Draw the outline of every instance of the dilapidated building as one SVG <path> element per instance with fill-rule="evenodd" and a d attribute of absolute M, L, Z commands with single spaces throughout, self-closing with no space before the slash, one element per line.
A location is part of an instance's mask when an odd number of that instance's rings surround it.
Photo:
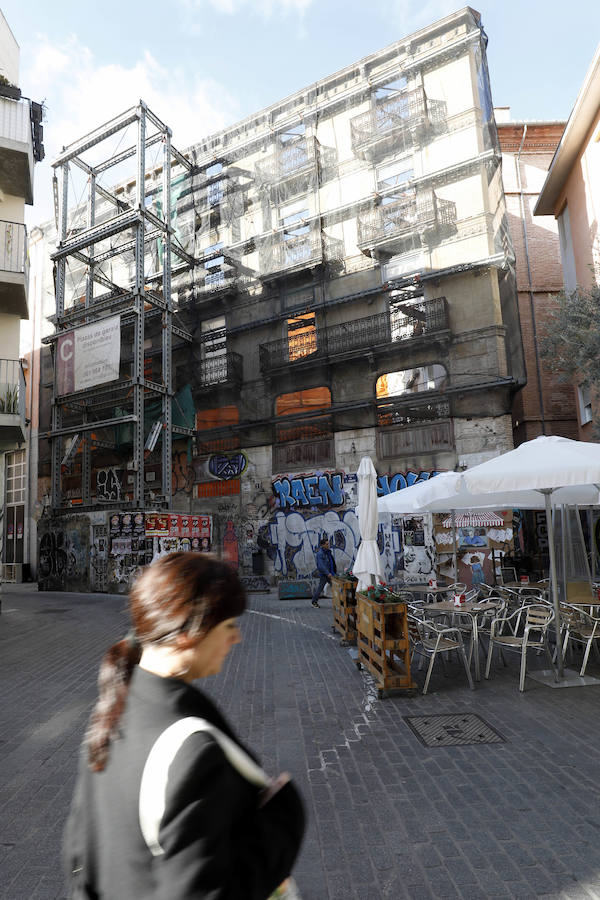
<path fill-rule="evenodd" d="M 124 590 L 133 571 L 156 553 L 179 546 L 211 546 L 259 584 L 278 578 L 310 579 L 319 536 L 328 533 L 340 568 L 351 563 L 358 543 L 355 473 L 362 455 L 373 457 L 383 493 L 443 470 L 470 465 L 512 447 L 511 398 L 525 380 L 511 242 L 507 226 L 499 147 L 486 60 L 486 37 L 478 13 L 467 7 L 202 141 L 182 154 L 172 153 L 168 131 L 143 105 L 66 150 L 57 162 L 57 196 L 63 200 L 58 245 L 53 254 L 57 304 L 54 333 L 48 339 L 54 364 L 50 451 L 40 453 L 40 487 L 51 499 L 41 522 L 40 582 Z M 381 532 L 385 574 L 421 581 L 432 566 L 421 524 L 392 523 Z M 95 138 L 108 138 L 122 127 L 135 129 L 127 157 L 121 149 L 108 160 L 84 162 Z M 69 382 L 64 358 L 77 342 L 82 360 L 89 342 L 106 350 L 94 370 Z M 88 200 L 70 208 L 68 184 L 75 171 L 87 180 Z M 132 176 L 106 187 L 105 176 L 130 160 Z"/>

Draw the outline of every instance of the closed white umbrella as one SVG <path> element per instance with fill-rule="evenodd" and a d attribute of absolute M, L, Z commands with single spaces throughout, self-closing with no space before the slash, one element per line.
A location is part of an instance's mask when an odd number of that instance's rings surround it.
<path fill-rule="evenodd" d="M 358 517 L 361 540 L 353 568 L 353 573 L 358 579 L 357 590 L 363 590 L 372 583 L 373 579 L 382 579 L 382 573 L 379 550 L 377 543 L 378 515 L 377 496 L 377 475 L 371 458 L 363 456 L 357 472 L 358 480 Z"/>
<path fill-rule="evenodd" d="M 495 498 L 493 505 L 497 505 L 497 498 L 521 496 L 521 500 L 513 505 L 525 508 L 538 508 L 541 501 L 546 510 L 552 590 L 557 634 L 557 646 L 559 646 L 560 615 L 552 516 L 552 507 L 560 505 L 598 505 L 600 501 L 600 444 L 576 441 L 556 436 L 542 436 L 521 445 L 515 449 L 463 472 L 463 482 L 467 491 L 490 499 Z M 558 661 L 559 675 L 563 675 L 563 659 L 559 648 Z M 527 499 L 533 494 L 536 499 L 534 506 Z"/>

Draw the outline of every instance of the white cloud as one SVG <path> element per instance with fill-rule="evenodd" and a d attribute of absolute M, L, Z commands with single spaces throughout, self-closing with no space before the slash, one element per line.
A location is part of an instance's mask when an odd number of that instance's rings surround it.
<path fill-rule="evenodd" d="M 291 15 L 303 16 L 309 7 L 313 4 L 314 0 L 180 0 L 183 6 L 194 9 L 206 8 L 206 6 L 210 6 L 220 14 L 232 16 L 245 11 L 265 19 L 270 19 L 274 17 L 282 18 Z"/>
<path fill-rule="evenodd" d="M 51 190 L 52 170 L 49 164 L 65 146 L 82 137 L 143 99 L 152 111 L 170 127 L 173 133 L 173 144 L 181 151 L 207 134 L 219 130 L 239 117 L 235 101 L 222 85 L 213 80 L 190 75 L 180 67 L 165 68 L 147 51 L 129 66 L 119 63 L 98 63 L 88 48 L 73 36 L 59 47 L 38 36 L 35 52 L 22 52 L 23 66 L 21 82 L 25 93 L 34 99 L 46 101 L 47 119 L 44 123 L 44 142 L 47 160 L 36 166 L 36 189 L 35 206 L 28 216 L 30 222 L 43 222 L 53 217 Z"/>

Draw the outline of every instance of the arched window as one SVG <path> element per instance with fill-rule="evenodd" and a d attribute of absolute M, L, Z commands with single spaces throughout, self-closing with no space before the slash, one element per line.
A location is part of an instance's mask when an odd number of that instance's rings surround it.
<path fill-rule="evenodd" d="M 376 399 L 393 398 L 408 395 L 412 395 L 427 391 L 442 391 L 447 383 L 447 373 L 444 367 L 438 364 L 416 367 L 387 373 L 379 377 L 376 384 Z"/>

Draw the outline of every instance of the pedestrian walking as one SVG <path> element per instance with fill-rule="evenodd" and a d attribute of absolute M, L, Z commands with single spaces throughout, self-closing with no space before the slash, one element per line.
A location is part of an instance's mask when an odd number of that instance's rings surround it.
<path fill-rule="evenodd" d="M 316 556 L 316 563 L 319 574 L 319 582 L 313 594 L 311 603 L 314 608 L 319 606 L 318 599 L 323 589 L 326 584 L 331 584 L 331 576 L 336 573 L 336 566 L 334 558 L 330 549 L 328 537 L 325 537 L 320 540 L 320 544 Z"/>
<path fill-rule="evenodd" d="M 163 556 L 142 571 L 130 593 L 130 609 L 133 631 L 109 649 L 100 666 L 98 701 L 92 713 L 84 743 L 73 804 L 65 832 L 64 849 L 70 897 L 124 900 L 145 897 L 167 897 L 171 900 L 265 900 L 275 891 L 281 896 L 300 847 L 305 823 L 302 801 L 287 772 L 274 779 L 268 778 L 251 752 L 243 746 L 220 711 L 192 681 L 218 673 L 232 647 L 242 640 L 237 620 L 246 607 L 245 589 L 232 569 L 211 555 L 179 552 Z"/>

